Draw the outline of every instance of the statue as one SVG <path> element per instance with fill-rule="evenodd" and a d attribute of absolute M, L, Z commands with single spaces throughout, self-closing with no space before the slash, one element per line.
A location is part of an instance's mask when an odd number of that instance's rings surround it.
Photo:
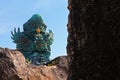
<path fill-rule="evenodd" d="M 15 27 L 14 32 L 14 33 L 11 31 L 12 36 L 11 37 L 14 43 L 16 43 L 16 48 L 21 52 L 22 52 L 26 59 L 30 61 L 32 63 L 30 64 L 39 65 L 43 65 L 49 62 L 50 59 L 49 59 L 51 52 L 50 44 L 51 45 L 53 41 L 53 33 L 50 29 L 49 32 L 46 32 L 46 30 L 47 26 L 44 23 L 40 15 L 36 14 L 34 14 L 23 26 L 23 30 L 24 31 L 20 32 L 20 28 L 18 28 L 17 32 Z"/>

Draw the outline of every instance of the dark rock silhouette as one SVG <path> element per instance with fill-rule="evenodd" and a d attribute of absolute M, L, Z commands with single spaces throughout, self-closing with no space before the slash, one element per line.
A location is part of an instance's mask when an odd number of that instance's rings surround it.
<path fill-rule="evenodd" d="M 120 0 L 68 0 L 68 8 L 70 12 L 69 14 L 68 29 L 69 36 L 68 37 L 67 51 L 69 58 L 69 75 L 68 80 L 120 80 Z"/>
<path fill-rule="evenodd" d="M 54 60 L 53 60 L 48 64 L 47 65 L 49 66 L 42 65 L 44 66 L 35 66 L 31 65 L 28 63 L 26 63 L 26 61 L 23 55 L 19 51 L 15 50 L 10 50 L 6 48 L 5 49 L 1 48 L 0 49 L 0 80 L 65 80 L 67 79 L 68 71 L 67 57 L 65 56 L 58 57 Z M 54 63 L 55 62 L 57 63 Z"/>

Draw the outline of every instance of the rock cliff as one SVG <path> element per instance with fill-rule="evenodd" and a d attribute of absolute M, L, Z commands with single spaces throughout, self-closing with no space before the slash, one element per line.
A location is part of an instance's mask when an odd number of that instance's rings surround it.
<path fill-rule="evenodd" d="M 69 59 L 69 75 L 68 80 L 120 80 L 120 0 L 68 0 L 69 17 L 68 24 L 68 38 L 67 51 Z"/>
<path fill-rule="evenodd" d="M 66 80 L 68 75 L 67 57 L 66 56 L 62 56 L 57 58 L 53 60 L 47 65 L 45 66 L 46 65 L 42 66 L 35 66 L 28 63 L 26 63 L 26 61 L 22 54 L 18 51 L 16 50 L 12 50 L 5 48 L 6 49 L 0 48 L 0 80 Z"/>

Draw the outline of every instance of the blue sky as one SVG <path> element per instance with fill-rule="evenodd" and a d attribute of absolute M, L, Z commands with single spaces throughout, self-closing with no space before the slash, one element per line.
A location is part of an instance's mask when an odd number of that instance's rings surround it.
<path fill-rule="evenodd" d="M 11 35 L 10 31 L 11 31 L 15 28 L 20 27 L 22 32 L 23 25 L 32 15 L 37 13 L 37 14 L 41 15 L 43 19 L 45 24 L 47 25 L 47 29 L 51 29 L 53 31 L 54 35 L 54 41 L 51 47 L 52 48 L 51 55 L 51 59 L 58 56 L 65 55 L 66 55 L 67 36 L 67 29 L 68 15 L 67 4 L 67 0 L 1 0 L 0 3 L 0 47 L 6 48 L 5 47 L 12 49 L 15 49 L 16 46 L 15 45 L 12 41 L 10 37 Z"/>

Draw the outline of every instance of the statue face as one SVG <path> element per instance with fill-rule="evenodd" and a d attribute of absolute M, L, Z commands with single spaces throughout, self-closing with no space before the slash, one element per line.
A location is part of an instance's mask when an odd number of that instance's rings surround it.
<path fill-rule="evenodd" d="M 30 26 L 23 32 L 26 32 L 28 34 L 40 34 L 46 31 L 45 30 L 43 27 L 38 27 L 40 26 L 36 27 L 38 26 Z"/>

